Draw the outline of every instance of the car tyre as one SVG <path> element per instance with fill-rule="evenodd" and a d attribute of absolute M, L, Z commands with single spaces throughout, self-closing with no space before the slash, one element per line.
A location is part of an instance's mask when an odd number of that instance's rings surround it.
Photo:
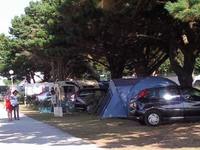
<path fill-rule="evenodd" d="M 161 120 L 161 113 L 159 111 L 155 110 L 150 110 L 152 111 L 148 111 L 145 115 L 144 120 L 146 125 L 151 126 L 158 126 L 160 124 Z"/>

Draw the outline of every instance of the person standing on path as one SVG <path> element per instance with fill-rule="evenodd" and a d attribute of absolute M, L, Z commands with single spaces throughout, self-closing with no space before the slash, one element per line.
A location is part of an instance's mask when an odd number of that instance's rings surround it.
<path fill-rule="evenodd" d="M 11 95 L 10 97 L 11 103 L 12 107 L 13 105 L 14 114 L 14 118 L 15 120 L 19 120 L 19 107 L 18 96 L 17 98 L 18 91 L 16 90 L 14 90 Z"/>
<path fill-rule="evenodd" d="M 3 99 L 5 99 L 5 107 L 7 112 L 8 120 L 8 121 L 12 121 L 12 115 L 13 105 L 12 107 L 11 102 L 9 96 L 7 96 Z"/>

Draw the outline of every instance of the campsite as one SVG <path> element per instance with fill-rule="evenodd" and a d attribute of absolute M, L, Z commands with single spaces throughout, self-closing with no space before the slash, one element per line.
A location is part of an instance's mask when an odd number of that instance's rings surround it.
<path fill-rule="evenodd" d="M 200 0 L 21 0 L 19 1 L 5 1 L 1 4 L 2 26 L 8 28 L 0 31 L 0 84 L 6 88 L 0 88 L 0 126 L 1 130 L 0 139 L 0 147 L 7 145 L 7 149 L 21 149 L 60 150 L 73 149 L 90 150 L 115 149 L 119 150 L 138 149 L 199 149 L 200 145 L 200 48 Z M 21 145 L 25 148 L 16 148 Z"/>
<path fill-rule="evenodd" d="M 76 111 L 69 114 L 64 113 L 62 117 L 56 117 L 51 113 L 41 113 L 37 110 L 34 110 L 29 107 L 22 106 L 22 112 L 31 117 L 57 127 L 64 131 L 69 133 L 77 137 L 79 137 L 96 144 L 100 147 L 108 149 L 112 148 L 117 150 L 140 149 L 161 149 L 159 148 L 168 149 L 179 149 L 183 147 L 200 147 L 199 142 L 198 142 L 200 138 L 197 134 L 200 130 L 199 122 L 182 122 L 170 123 L 163 124 L 157 127 L 151 127 L 142 125 L 132 118 L 128 118 L 128 109 L 127 105 L 130 98 L 136 95 L 140 91 L 146 88 L 157 87 L 157 86 L 161 87 L 170 86 L 168 85 L 176 86 L 176 83 L 168 79 L 161 77 L 146 77 L 148 78 L 130 79 L 120 79 L 110 80 L 108 92 L 104 99 L 99 106 L 97 113 L 93 114 L 89 114 L 84 111 Z"/>
<path fill-rule="evenodd" d="M 30 97 L 28 102 L 26 99 L 26 103 L 33 105 L 47 101 L 47 102 L 51 103 L 51 89 L 55 89 L 56 99 L 56 106 L 61 108 L 64 114 L 67 111 L 76 111 L 74 107 L 79 104 L 83 105 L 82 108 L 87 110 L 87 106 L 84 103 L 87 103 L 87 101 L 93 101 L 93 106 L 96 110 L 93 112 L 101 118 L 127 118 L 129 113 L 128 106 L 131 98 L 136 96 L 140 91 L 147 88 L 158 87 L 163 87 L 172 85 L 176 86 L 177 84 L 171 80 L 161 77 L 156 77 L 152 76 L 150 77 L 139 78 L 121 79 L 116 79 L 110 80 L 109 85 L 107 89 L 100 87 L 97 88 L 98 84 L 95 84 L 95 86 L 88 88 L 88 84 L 87 86 L 85 82 L 85 86 L 79 84 L 75 81 L 60 81 L 56 83 L 45 83 L 29 84 L 25 85 L 25 95 Z M 38 97 L 44 93 L 50 93 L 49 98 L 45 98 L 41 101 L 39 101 Z M 101 91 L 103 90 L 107 93 L 100 93 L 95 95 L 94 91 Z M 82 95 L 86 96 L 78 96 L 79 91 L 86 91 Z M 49 105 L 45 107 L 51 107 L 50 103 Z M 47 109 L 51 110 L 50 108 Z M 85 105 L 85 109 L 84 106 Z"/>

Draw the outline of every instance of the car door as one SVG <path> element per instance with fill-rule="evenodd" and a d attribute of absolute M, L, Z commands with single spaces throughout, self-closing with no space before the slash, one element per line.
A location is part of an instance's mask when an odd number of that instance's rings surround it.
<path fill-rule="evenodd" d="M 181 90 L 183 101 L 184 99 L 184 116 L 187 117 L 200 117 L 200 91 L 194 88 L 182 88 Z"/>
<path fill-rule="evenodd" d="M 172 118 L 176 119 L 180 118 L 180 119 L 184 118 L 183 113 L 184 108 L 183 106 L 183 102 L 181 98 L 180 97 L 180 92 L 178 88 L 176 87 L 169 87 L 165 88 L 161 88 L 159 91 L 160 103 L 161 106 L 160 106 L 163 112 L 163 117 L 169 118 L 174 119 Z"/>

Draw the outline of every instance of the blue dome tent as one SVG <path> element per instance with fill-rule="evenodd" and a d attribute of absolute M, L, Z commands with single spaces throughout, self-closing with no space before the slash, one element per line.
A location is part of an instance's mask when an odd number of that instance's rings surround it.
<path fill-rule="evenodd" d="M 128 104 L 131 98 L 136 96 L 138 93 L 138 92 L 147 88 L 159 87 L 170 86 L 176 86 L 178 85 L 174 82 L 166 78 L 160 77 L 146 77 L 146 78 L 126 79 L 115 79 L 110 81 L 108 93 L 101 105 L 98 112 L 99 112 L 101 118 L 105 118 L 120 117 L 124 118 L 128 117 Z"/>

